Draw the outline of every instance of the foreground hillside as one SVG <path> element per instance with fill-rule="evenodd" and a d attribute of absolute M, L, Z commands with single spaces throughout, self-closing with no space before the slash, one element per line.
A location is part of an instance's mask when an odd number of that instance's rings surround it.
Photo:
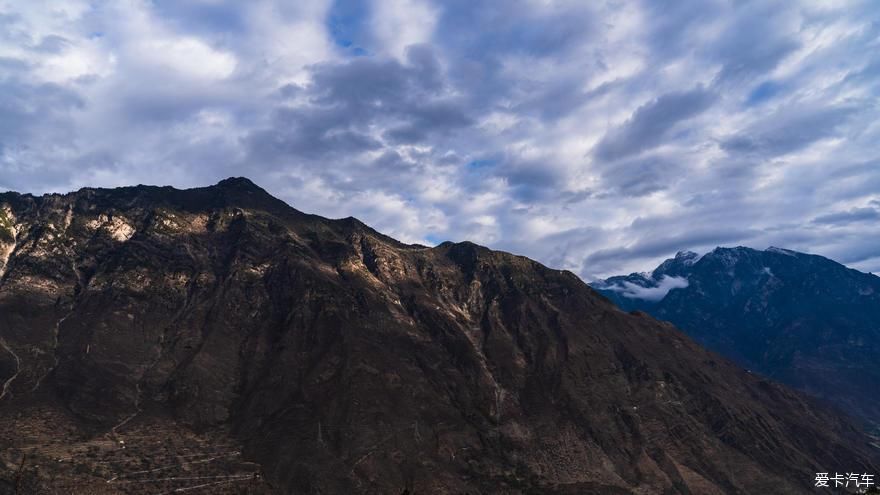
<path fill-rule="evenodd" d="M 880 426 L 880 396 L 877 392 L 880 379 L 880 277 L 850 269 L 824 257 L 775 248 L 762 251 L 739 247 L 716 249 L 702 257 L 684 252 L 662 264 L 650 274 L 633 274 L 626 277 L 614 277 L 595 286 L 626 310 L 639 309 L 674 324 L 700 343 L 732 359 L 747 368 L 826 400 L 870 423 Z M 653 288 L 663 284 L 676 287 L 658 300 L 644 299 Z"/>
<path fill-rule="evenodd" d="M 9 490 L 24 477 L 33 491 L 43 494 L 64 483 L 99 493 L 159 493 L 153 483 L 172 484 L 174 489 L 233 489 L 255 493 L 493 493 L 803 493 L 811 488 L 815 471 L 878 472 L 878 451 L 852 424 L 793 392 L 750 374 L 696 345 L 679 331 L 644 314 L 625 314 L 570 273 L 548 269 L 531 260 L 465 243 L 428 247 L 398 243 L 353 219 L 329 220 L 295 211 L 245 179 L 229 179 L 211 187 L 184 191 L 146 186 L 36 197 L 8 193 L 0 195 L 0 332 L 2 338 L 0 420 L 16 427 L 0 437 L 0 476 Z M 152 445 L 162 438 L 174 439 L 161 449 Z"/>

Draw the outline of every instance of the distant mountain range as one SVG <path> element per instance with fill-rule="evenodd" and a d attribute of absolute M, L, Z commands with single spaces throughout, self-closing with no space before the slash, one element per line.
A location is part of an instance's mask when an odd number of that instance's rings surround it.
<path fill-rule="evenodd" d="M 772 247 L 762 251 L 743 247 L 716 249 L 702 256 L 689 252 L 680 252 L 651 272 L 612 277 L 591 285 L 627 311 L 641 310 L 674 324 L 700 343 L 751 370 L 826 400 L 870 422 L 880 423 L 880 285 L 880 277 L 860 272 L 823 257 Z"/>

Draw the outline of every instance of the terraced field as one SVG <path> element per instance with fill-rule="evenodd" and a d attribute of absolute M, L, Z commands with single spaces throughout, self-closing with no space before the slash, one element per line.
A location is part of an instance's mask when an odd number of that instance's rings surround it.
<path fill-rule="evenodd" d="M 0 434 L 0 479 L 0 493 L 93 494 L 153 494 L 172 493 L 269 494 L 272 488 L 263 480 L 260 466 L 243 458 L 241 447 L 222 431 L 197 433 L 165 416 L 151 411 L 142 411 L 122 424 L 103 432 L 99 428 L 83 432 L 61 408 L 43 404 L 27 407 L 26 413 L 0 414 L 0 422 L 5 425 Z"/>

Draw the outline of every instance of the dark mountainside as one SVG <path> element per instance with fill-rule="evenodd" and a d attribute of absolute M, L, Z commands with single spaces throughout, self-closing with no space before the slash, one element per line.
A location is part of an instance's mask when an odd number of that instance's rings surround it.
<path fill-rule="evenodd" d="M 611 278 L 593 285 L 626 310 L 640 309 L 676 325 L 700 343 L 752 370 L 824 399 L 876 425 L 880 424 L 880 396 L 877 392 L 880 379 L 880 277 L 850 269 L 827 258 L 776 248 L 761 251 L 738 247 L 717 249 L 701 257 L 686 251 L 663 263 L 653 273 Z M 626 297 L 619 289 L 626 282 L 644 287 L 656 286 L 664 276 L 685 277 L 689 286 L 672 290 L 661 300 L 656 302 Z"/>
<path fill-rule="evenodd" d="M 331 220 L 298 212 L 245 179 L 228 179 L 212 187 L 187 190 L 144 186 L 116 189 L 85 189 L 65 195 L 0 194 L 0 379 L 3 383 L 0 411 L 0 494 L 18 485 L 38 493 L 154 493 L 208 482 L 216 493 L 387 493 L 512 493 L 623 494 L 802 493 L 810 491 L 816 471 L 878 473 L 878 449 L 847 420 L 794 392 L 749 373 L 698 346 L 674 328 L 645 314 L 625 314 L 570 273 L 552 270 L 528 259 L 466 243 L 429 247 L 400 244 L 353 219 Z"/>

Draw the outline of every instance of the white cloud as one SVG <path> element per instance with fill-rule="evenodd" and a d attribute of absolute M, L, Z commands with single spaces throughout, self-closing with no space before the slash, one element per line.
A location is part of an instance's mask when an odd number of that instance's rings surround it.
<path fill-rule="evenodd" d="M 227 52 L 213 49 L 201 40 L 190 37 L 180 37 L 167 39 L 151 39 L 135 44 L 127 55 L 136 58 L 139 63 L 144 63 L 154 67 L 171 70 L 183 76 L 201 79 L 221 79 L 231 76 L 237 64 L 235 56 Z"/>
<path fill-rule="evenodd" d="M 686 277 L 677 277 L 663 276 L 656 286 L 652 287 L 644 287 L 631 282 L 625 281 L 618 285 L 605 286 L 604 289 L 619 292 L 622 296 L 633 299 L 640 299 L 654 302 L 662 300 L 672 289 L 682 288 L 686 288 L 689 284 Z"/>
<path fill-rule="evenodd" d="M 436 23 L 437 7 L 421 0 L 374 0 L 372 4 L 373 11 L 372 26 L 374 35 L 382 44 L 385 51 L 400 59 L 404 58 L 408 46 L 427 42 L 431 40 Z"/>
<path fill-rule="evenodd" d="M 308 65 L 337 59 L 330 37 L 326 30 L 325 21 L 332 2 L 328 0 L 316 0 L 307 2 L 276 2 L 272 1 L 248 2 L 248 7 L 243 14 L 247 22 L 247 31 L 240 47 L 249 57 L 252 65 L 251 69 L 262 77 L 270 78 L 267 82 L 279 86 L 290 83 L 301 85 L 307 84 L 309 80 Z"/>

